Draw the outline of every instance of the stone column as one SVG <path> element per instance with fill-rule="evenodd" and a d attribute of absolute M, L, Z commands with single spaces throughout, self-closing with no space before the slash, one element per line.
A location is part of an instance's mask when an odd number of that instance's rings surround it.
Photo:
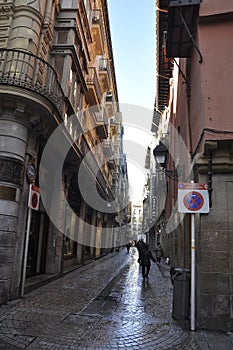
<path fill-rule="evenodd" d="M 11 29 L 8 46 L 17 49 L 29 51 L 36 55 L 38 54 L 38 49 L 40 42 L 42 20 L 45 10 L 45 3 L 47 2 L 36 0 L 34 1 L 23 0 L 15 2 L 14 15 L 13 19 L 11 23 Z"/>
<path fill-rule="evenodd" d="M 19 212 L 20 206 L 26 206 L 25 201 L 21 201 L 21 197 L 24 179 L 25 160 L 28 131 L 23 117 L 24 111 L 24 106 L 18 106 L 15 110 L 8 108 L 2 109 L 0 113 L 0 277 L 0 304 L 8 301 L 10 297 L 10 290 L 15 289 L 14 286 L 19 284 L 20 276 L 20 264 L 22 260 L 22 254 L 24 238 L 24 219 L 19 224 Z M 15 258 L 19 253 L 18 259 L 19 264 L 15 270 Z"/>

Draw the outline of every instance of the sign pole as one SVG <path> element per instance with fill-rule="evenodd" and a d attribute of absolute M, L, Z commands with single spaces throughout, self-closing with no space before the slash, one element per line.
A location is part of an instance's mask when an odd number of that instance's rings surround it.
<path fill-rule="evenodd" d="M 196 256 L 195 229 L 195 213 L 209 213 L 209 203 L 208 188 L 208 184 L 204 183 L 195 183 L 192 180 L 191 183 L 179 183 L 178 188 L 178 211 L 181 213 L 191 213 L 191 293 L 190 298 L 191 310 L 191 330 L 195 331 L 195 288 L 196 290 L 195 281 L 195 260 Z"/>
<path fill-rule="evenodd" d="M 30 184 L 29 191 L 28 206 L 28 210 L 27 225 L 25 242 L 24 253 L 24 258 L 22 272 L 22 278 L 21 293 L 21 297 L 25 296 L 24 295 L 24 291 L 26 275 L 27 260 L 28 254 L 29 239 L 31 222 L 32 216 L 32 210 L 38 210 L 39 208 L 39 198 L 40 189 L 32 184 Z"/>
<path fill-rule="evenodd" d="M 26 238 L 24 251 L 24 255 L 23 272 L 22 280 L 21 293 L 21 297 L 25 296 L 24 295 L 25 280 L 26 276 L 26 270 L 27 262 L 28 252 L 29 238 L 31 222 L 32 212 L 32 210 L 29 206 L 28 213 L 27 223 Z"/>
<path fill-rule="evenodd" d="M 195 248 L 196 250 L 195 243 L 195 214 L 191 214 L 191 330 L 194 331 L 195 331 Z"/>

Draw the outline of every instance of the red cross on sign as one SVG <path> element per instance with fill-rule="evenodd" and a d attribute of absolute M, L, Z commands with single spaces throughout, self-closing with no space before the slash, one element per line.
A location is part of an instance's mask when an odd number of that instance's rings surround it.
<path fill-rule="evenodd" d="M 195 183 L 179 183 L 178 188 L 178 211 L 181 213 L 208 213 L 209 211 L 209 205 L 208 186 L 207 184 Z"/>

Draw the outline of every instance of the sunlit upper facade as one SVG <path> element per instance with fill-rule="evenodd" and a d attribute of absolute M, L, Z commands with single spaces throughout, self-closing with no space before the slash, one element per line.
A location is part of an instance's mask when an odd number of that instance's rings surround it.
<path fill-rule="evenodd" d="M 0 216 L 2 224 L 0 248 L 4 255 L 0 262 L 3 270 L 1 284 L 1 303 L 18 296 L 21 292 L 23 264 L 23 255 L 27 254 L 26 278 L 39 274 L 60 274 L 68 267 L 108 252 L 117 244 L 121 244 L 121 235 L 115 237 L 116 215 L 120 211 L 127 217 L 127 209 L 122 209 L 122 196 L 128 198 L 127 164 L 122 147 L 122 117 L 118 104 L 118 96 L 109 22 L 107 1 L 62 0 L 50 1 L 7 1 L 0 1 L 0 96 L 0 128 L 1 132 L 0 151 Z M 33 209 L 29 237 L 28 251 L 24 252 L 28 209 L 27 204 L 30 183 L 46 189 L 45 201 L 41 200 L 38 212 Z M 93 182 L 99 197 L 106 203 L 114 203 L 114 207 L 107 213 L 84 199 Z M 46 144 L 58 127 L 61 131 L 61 140 L 55 145 L 51 145 L 52 158 L 48 169 L 43 169 L 43 156 Z M 85 175 L 83 180 L 78 178 L 79 170 L 83 167 Z M 58 167 L 62 167 L 62 183 L 59 184 Z M 108 241 L 101 235 L 105 228 L 109 233 Z M 63 146 L 69 148 L 63 160 Z M 55 219 L 51 219 L 50 211 L 54 213 Z"/>

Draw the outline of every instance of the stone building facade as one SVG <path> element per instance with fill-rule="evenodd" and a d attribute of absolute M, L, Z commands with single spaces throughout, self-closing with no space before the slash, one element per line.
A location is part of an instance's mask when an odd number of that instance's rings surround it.
<path fill-rule="evenodd" d="M 80 188 L 78 180 L 78 172 L 87 154 L 92 154 L 91 162 L 86 166 L 86 173 L 94 182 L 100 196 L 108 203 L 118 197 L 124 183 L 124 196 L 128 198 L 127 166 L 122 147 L 122 117 L 119 108 L 107 4 L 107 0 L 50 0 L 46 1 L 8 0 L 0 2 L 0 172 L 0 304 L 20 295 L 23 278 L 23 258 L 27 254 L 26 278 L 39 274 L 62 274 L 65 268 L 110 251 L 116 238 L 110 236 L 109 244 L 96 244 L 103 240 L 102 233 L 103 228 L 107 228 L 114 233 L 115 216 L 118 211 L 119 199 L 114 200 L 115 209 L 107 214 L 86 202 L 81 191 L 88 192 L 88 188 Z M 66 201 L 71 209 L 72 215 L 67 215 L 64 230 L 52 219 L 42 198 L 38 211 L 33 210 L 30 228 L 28 250 L 25 252 L 25 243 L 28 209 L 29 185 L 33 184 L 40 187 L 43 178 L 52 179 L 50 190 L 44 196 L 52 201 L 53 211 L 57 210 L 56 216 L 64 220 L 65 211 L 62 203 Z M 68 136 L 69 148 L 62 166 L 62 184 L 58 182 L 59 177 L 55 170 L 63 151 L 61 144 L 53 145 L 53 155 L 51 169 L 44 169 L 41 165 L 45 148 L 55 130 L 60 127 Z M 82 218 L 74 225 L 74 217 Z M 91 236 L 92 242 L 88 239 L 81 238 Z M 97 166 L 98 174 L 93 171 Z M 102 146 L 96 151 L 98 145 Z"/>

